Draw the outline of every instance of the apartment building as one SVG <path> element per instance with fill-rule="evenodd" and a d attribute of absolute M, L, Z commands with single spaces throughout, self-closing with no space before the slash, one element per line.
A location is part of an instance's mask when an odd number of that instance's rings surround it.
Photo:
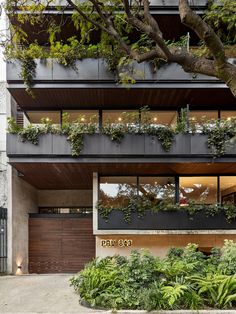
<path fill-rule="evenodd" d="M 22 140 L 15 134 L 7 134 L 7 153 L 12 170 L 11 187 L 10 240 L 8 271 L 15 273 L 38 273 L 77 272 L 92 258 L 116 254 L 128 255 L 131 250 L 144 248 L 162 257 L 170 247 L 183 246 L 190 242 L 197 243 L 202 251 L 208 253 L 213 246 L 221 246 L 225 238 L 236 240 L 236 222 L 233 218 L 227 220 L 224 213 L 220 212 L 213 216 L 204 212 L 205 205 L 214 208 L 215 204 L 236 205 L 236 146 L 232 143 L 221 156 L 214 156 L 208 145 L 208 136 L 202 133 L 201 120 L 229 121 L 236 116 L 236 101 L 225 84 L 216 78 L 185 73 L 177 64 L 165 64 L 154 72 L 148 63 L 134 64 L 135 69 L 143 73 L 142 77 L 136 77 L 136 83 L 131 86 L 118 85 L 115 75 L 108 71 L 105 60 L 99 58 L 76 61 L 79 71 L 64 67 L 53 60 L 38 60 L 32 89 L 34 96 L 27 94 L 20 72 L 20 64 L 16 61 L 7 63 L 7 79 L 11 100 L 11 112 L 14 117 L 20 109 L 24 115 L 24 124 L 40 125 L 42 118 L 50 120 L 55 125 L 61 125 L 65 113 L 72 124 L 77 118 L 77 123 L 85 124 L 92 121 L 97 127 L 95 134 L 84 134 L 83 146 L 78 156 L 72 156 L 71 144 L 65 135 L 51 133 L 40 135 L 38 146 Z M 157 17 L 166 38 L 179 38 L 190 31 L 180 23 L 177 1 L 152 0 L 151 13 Z M 183 107 L 186 120 L 195 128 L 189 132 L 174 134 L 172 143 L 169 148 L 165 147 L 165 136 L 162 140 L 150 132 L 139 132 L 147 115 L 149 128 L 174 127 L 179 123 Z M 133 131 L 124 135 L 120 141 L 112 141 L 109 135 L 99 132 L 105 127 L 112 129 L 124 125 Z M 197 0 L 192 4 L 200 15 L 206 7 L 206 0 Z M 190 44 L 197 44 L 195 35 L 190 32 Z M 189 209 L 195 207 L 201 208 L 192 216 Z M 171 19 L 175 26 L 171 29 L 166 21 Z M 173 210 L 176 203 L 180 210 Z M 54 14 L 53 7 L 47 13 Z M 163 210 L 158 210 L 160 204 Z"/>

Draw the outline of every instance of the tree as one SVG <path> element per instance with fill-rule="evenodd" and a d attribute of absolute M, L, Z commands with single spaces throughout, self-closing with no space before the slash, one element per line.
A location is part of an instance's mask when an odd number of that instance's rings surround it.
<path fill-rule="evenodd" d="M 236 0 L 224 0 L 212 2 L 204 18 L 200 17 L 190 7 L 187 0 L 179 0 L 179 11 L 181 22 L 196 33 L 201 43 L 201 48 L 194 52 L 181 49 L 178 42 L 171 42 L 164 39 L 157 20 L 150 14 L 149 0 L 93 0 L 89 0 L 82 3 L 80 1 L 66 0 L 68 6 L 73 7 L 73 13 L 70 18 L 76 31 L 74 35 L 62 40 L 59 35 L 63 28 L 65 21 L 63 14 L 65 7 L 60 5 L 57 6 L 60 21 L 45 16 L 45 10 L 53 1 L 47 1 L 31 0 L 30 5 L 24 0 L 19 1 L 9 0 L 6 8 L 11 22 L 11 39 L 5 43 L 7 57 L 20 59 L 23 65 L 22 76 L 29 85 L 34 75 L 35 67 L 33 62 L 34 58 L 51 57 L 57 58 L 59 62 L 67 66 L 73 66 L 76 59 L 94 56 L 102 56 L 107 60 L 110 70 L 115 70 L 118 66 L 128 65 L 132 59 L 140 63 L 146 61 L 152 62 L 156 66 L 163 62 L 180 64 L 184 71 L 199 74 L 203 74 L 216 77 L 225 82 L 236 98 L 236 66 L 229 62 L 225 52 L 226 44 L 236 44 Z M 36 25 L 41 25 L 41 30 L 48 33 L 47 50 L 37 43 L 37 39 L 30 43 L 24 27 L 28 22 L 34 29 Z M 22 11 L 29 14 L 18 14 L 17 8 Z M 132 81 L 132 77 L 125 77 L 128 82 Z M 120 72 L 120 77 L 124 77 L 124 73 Z"/>

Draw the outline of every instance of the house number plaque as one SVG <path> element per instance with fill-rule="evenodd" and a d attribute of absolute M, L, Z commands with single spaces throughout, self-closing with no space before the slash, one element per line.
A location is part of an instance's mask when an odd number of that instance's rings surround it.
<path fill-rule="evenodd" d="M 105 240 L 101 240 L 101 246 L 104 247 L 131 247 L 132 245 L 132 240 L 130 239 L 103 239 Z"/>

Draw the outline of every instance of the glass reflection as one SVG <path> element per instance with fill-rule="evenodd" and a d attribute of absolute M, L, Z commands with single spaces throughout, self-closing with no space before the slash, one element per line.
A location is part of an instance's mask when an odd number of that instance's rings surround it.
<path fill-rule="evenodd" d="M 220 179 L 220 187 L 221 203 L 224 204 L 236 204 L 236 176 L 221 176 Z"/>
<path fill-rule="evenodd" d="M 137 178 L 135 177 L 101 177 L 100 180 L 100 201 L 102 205 L 111 207 L 115 208 L 119 208 L 124 207 L 128 205 L 129 201 L 133 196 L 137 195 Z"/>
<path fill-rule="evenodd" d="M 186 205 L 191 201 L 197 204 L 213 204 L 217 203 L 217 177 L 180 177 L 179 180 L 180 189 L 179 194 L 179 203 L 182 205 Z"/>
<path fill-rule="evenodd" d="M 162 201 L 164 201 L 168 203 L 174 203 L 175 199 L 175 181 L 174 177 L 139 177 L 139 182 L 138 189 L 139 195 L 140 195 L 148 199 L 155 205 L 156 205 Z"/>

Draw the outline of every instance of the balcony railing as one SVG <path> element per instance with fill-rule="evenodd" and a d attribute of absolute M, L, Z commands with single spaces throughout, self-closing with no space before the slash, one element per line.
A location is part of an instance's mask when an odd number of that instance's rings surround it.
<path fill-rule="evenodd" d="M 186 211 L 162 211 L 155 213 L 156 212 L 147 211 L 143 217 L 139 218 L 137 213 L 132 213 L 130 223 L 127 223 L 124 219 L 124 213 L 118 210 L 114 210 L 109 214 L 109 218 L 108 220 L 104 218 L 98 213 L 98 230 L 203 230 L 232 229 L 236 229 L 236 219 L 228 223 L 223 212 L 218 214 L 213 217 L 206 216 L 203 210 L 190 217 Z"/>
<path fill-rule="evenodd" d="M 190 135 L 192 134 L 181 134 L 175 135 L 173 144 L 171 148 L 168 152 L 163 149 L 160 142 L 156 137 L 144 134 L 140 135 L 130 134 L 126 134 L 120 143 L 112 141 L 109 136 L 100 134 L 86 135 L 85 133 L 84 137 L 82 150 L 79 155 L 79 157 L 108 157 L 115 158 L 119 156 L 119 158 L 126 157 L 140 158 L 143 157 L 185 157 L 194 158 L 192 157 L 202 158 L 207 157 L 212 158 L 211 152 L 207 145 L 207 136 L 200 134 Z M 44 157 L 53 157 L 60 156 L 71 157 L 72 152 L 70 143 L 64 135 L 47 134 L 39 136 L 39 144 L 35 145 L 29 142 L 22 142 L 18 136 L 13 134 L 7 134 L 7 153 L 9 157 L 25 156 Z M 226 148 L 226 152 L 224 156 L 235 158 L 236 152 L 236 145 L 233 144 Z"/>
<path fill-rule="evenodd" d="M 34 83 L 48 82 L 46 83 L 67 82 L 73 81 L 90 83 L 97 82 L 113 82 L 117 80 L 115 74 L 109 72 L 106 62 L 102 59 L 92 59 L 88 58 L 81 61 L 76 62 L 77 71 L 71 68 L 60 65 L 57 61 L 52 59 L 42 60 L 37 60 L 36 75 L 34 79 Z M 211 82 L 218 81 L 218 79 L 204 75 L 197 75 L 197 76 L 184 72 L 180 66 L 176 64 L 167 64 L 160 67 L 155 73 L 147 62 L 139 64 L 134 62 L 133 66 L 135 69 L 134 73 L 140 73 L 133 76 L 136 81 L 145 82 L 152 82 L 156 83 L 169 81 L 178 83 L 187 81 L 190 82 L 202 82 L 209 81 Z M 19 61 L 13 61 L 7 63 L 7 80 L 9 83 L 22 82 L 20 75 L 21 70 Z"/>

